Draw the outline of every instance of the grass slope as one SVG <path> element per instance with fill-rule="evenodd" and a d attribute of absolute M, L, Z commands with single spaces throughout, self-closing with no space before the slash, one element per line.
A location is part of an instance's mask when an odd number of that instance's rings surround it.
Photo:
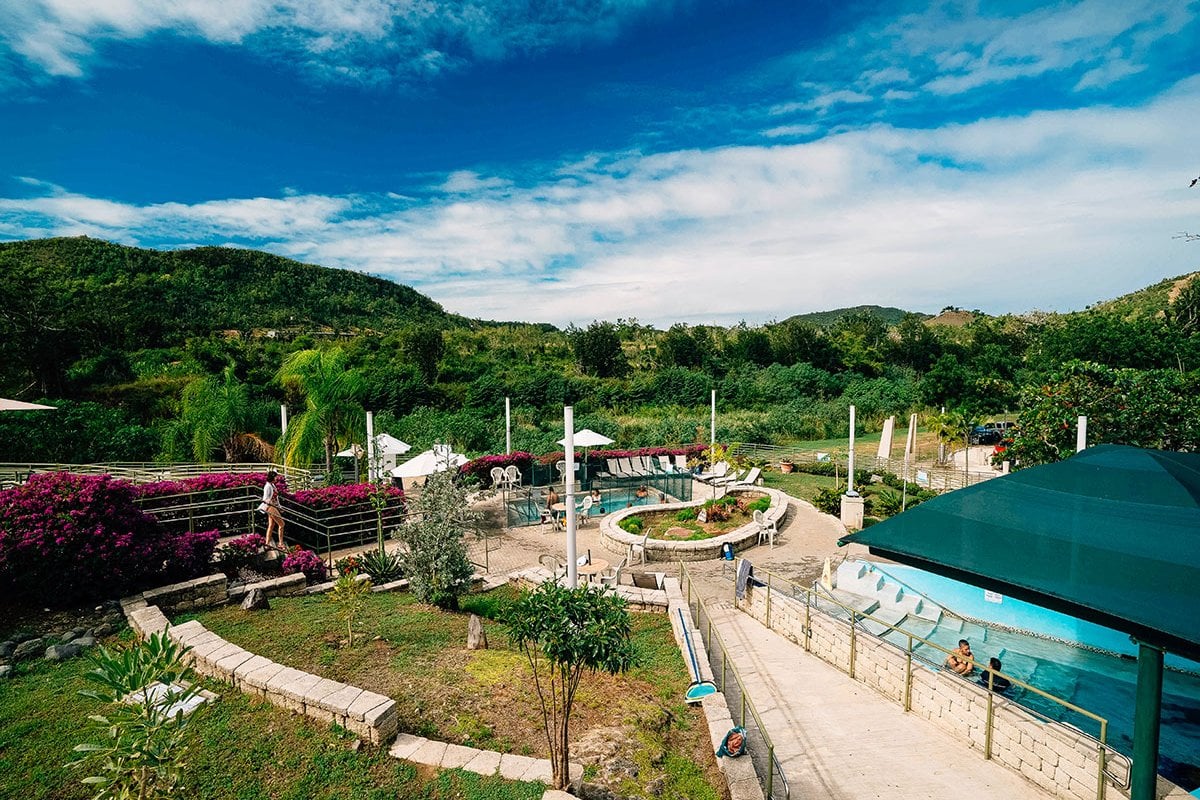
<path fill-rule="evenodd" d="M 794 315 L 785 321 L 794 320 L 811 324 L 818 327 L 827 328 L 833 325 L 842 317 L 852 313 L 868 313 L 881 319 L 889 326 L 896 326 L 904 316 L 910 312 L 899 308 L 874 305 L 861 305 L 852 307 Z"/>

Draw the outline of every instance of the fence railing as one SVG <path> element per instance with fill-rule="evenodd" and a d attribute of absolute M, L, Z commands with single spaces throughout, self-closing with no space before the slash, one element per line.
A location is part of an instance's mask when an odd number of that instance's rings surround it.
<path fill-rule="evenodd" d="M 758 711 L 750 698 L 743 680 L 731 658 L 718 630 L 698 593 L 693 592 L 692 578 L 684 563 L 680 561 L 680 583 L 695 627 L 704 632 L 705 654 L 719 690 L 724 694 L 727 704 L 736 723 L 746 729 L 748 751 L 752 759 L 766 798 L 790 800 L 790 788 L 773 743 Z"/>
<path fill-rule="evenodd" d="M 856 638 L 864 636 L 902 653 L 905 661 L 904 695 L 900 698 L 905 711 L 912 710 L 912 679 L 914 666 L 940 668 L 943 656 L 950 656 L 953 652 L 896 624 L 856 609 L 840 601 L 830 593 L 818 590 L 819 585 L 810 588 L 755 566 L 753 579 L 759 588 L 765 589 L 765 626 L 774 629 L 771 623 L 772 601 L 798 602 L 803 604 L 803 647 L 856 679 Z M 1049 725 L 1066 727 L 1071 734 L 1089 740 L 1095 748 L 1097 759 L 1096 798 L 1104 799 L 1106 781 L 1121 789 L 1128 788 L 1131 763 L 1129 758 L 1107 744 L 1108 719 L 999 670 L 989 670 L 990 676 L 1006 678 L 1012 685 L 1050 705 L 1089 721 L 1096 726 L 1096 735 L 1022 703 L 1018 704 L 1022 710 Z M 845 662 L 825 658 L 810 646 L 814 614 L 848 627 L 849 650 Z M 984 759 L 992 759 L 996 693 L 986 690 L 986 710 Z M 882 636 L 893 631 L 905 640 L 903 646 Z M 873 622 L 881 632 L 878 636 L 862 627 L 865 621 Z M 932 659 L 914 651 L 917 646 L 940 655 Z M 727 579 L 736 574 L 736 560 L 723 571 Z"/>
<path fill-rule="evenodd" d="M 314 471 L 307 469 L 271 463 L 174 463 L 140 462 L 101 462 L 85 464 L 78 464 L 47 462 L 9 462 L 0 464 L 0 487 L 22 483 L 36 472 L 65 472 L 94 475 L 107 474 L 133 482 L 142 483 L 184 479 L 212 473 L 232 473 L 237 474 L 264 473 L 273 469 L 287 480 L 290 489 L 310 488 L 314 481 Z"/>
<path fill-rule="evenodd" d="M 1000 474 L 989 469 L 982 469 L 982 465 L 973 465 L 975 469 L 970 470 L 944 465 L 917 465 L 911 462 L 906 464 L 903 459 L 885 458 L 858 453 L 855 462 L 856 470 L 888 471 L 924 488 L 940 492 L 949 491 L 980 483 L 995 477 Z M 848 456 L 845 452 L 822 451 L 767 444 L 747 443 L 738 445 L 733 452 L 738 455 L 778 462 L 786 459 L 796 464 L 807 464 L 825 462 L 836 464 L 844 477 L 848 466 Z"/>

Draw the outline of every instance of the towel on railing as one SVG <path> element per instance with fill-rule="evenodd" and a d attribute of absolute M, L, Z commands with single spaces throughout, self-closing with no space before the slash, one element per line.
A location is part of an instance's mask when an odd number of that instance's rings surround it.
<path fill-rule="evenodd" d="M 737 599 L 744 599 L 747 582 L 753 573 L 753 568 L 748 559 L 742 558 L 738 564 L 735 593 Z"/>

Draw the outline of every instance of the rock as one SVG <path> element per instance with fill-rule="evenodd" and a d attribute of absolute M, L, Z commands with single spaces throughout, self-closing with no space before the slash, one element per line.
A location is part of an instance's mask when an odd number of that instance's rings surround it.
<path fill-rule="evenodd" d="M 118 611 L 110 611 L 103 616 L 103 622 L 113 625 L 118 625 L 125 621 L 125 618 L 122 612 Z"/>
<path fill-rule="evenodd" d="M 91 630 L 90 635 L 96 638 L 101 638 L 112 635 L 115 631 L 115 627 L 108 623 L 100 623 Z"/>
<path fill-rule="evenodd" d="M 260 589 L 254 588 L 247 593 L 241 604 L 241 608 L 246 611 L 261 610 L 270 610 L 270 605 L 267 596 Z"/>
<path fill-rule="evenodd" d="M 23 632 L 15 633 L 11 636 L 11 640 L 15 643 L 19 644 L 26 641 L 32 640 L 38 637 L 34 634 Z"/>
<path fill-rule="evenodd" d="M 70 630 L 65 630 L 50 637 L 58 640 L 63 643 L 69 642 L 75 638 L 77 638 L 75 633 Z"/>
<path fill-rule="evenodd" d="M 8 665 L 0 665 L 0 679 L 7 678 L 11 676 L 13 672 L 13 668 Z"/>
<path fill-rule="evenodd" d="M 93 636 L 85 635 L 72 640 L 71 644 L 75 644 L 83 648 L 95 646 L 96 640 Z"/>
<path fill-rule="evenodd" d="M 71 634 L 72 640 L 80 638 L 88 633 L 88 629 L 84 627 L 79 627 L 72 629 Z"/>
<path fill-rule="evenodd" d="M 45 647 L 45 641 L 41 638 L 33 638 L 21 642 L 15 649 L 12 655 L 13 661 L 18 661 L 27 658 L 34 657 L 43 651 Z"/>
<path fill-rule="evenodd" d="M 11 657 L 16 647 L 16 643 L 11 641 L 0 642 L 0 658 L 6 659 Z"/>
<path fill-rule="evenodd" d="M 83 648 L 78 644 L 74 642 L 67 642 L 69 643 L 49 646 L 45 651 L 45 658 L 48 660 L 59 661 L 76 656 L 81 653 Z"/>
<path fill-rule="evenodd" d="M 361 739 L 356 739 L 351 744 L 349 748 L 352 751 L 357 752 L 361 749 L 363 744 Z"/>
<path fill-rule="evenodd" d="M 488 649 L 487 638 L 480 619 L 477 615 L 471 613 L 468 623 L 467 648 L 469 650 Z"/>

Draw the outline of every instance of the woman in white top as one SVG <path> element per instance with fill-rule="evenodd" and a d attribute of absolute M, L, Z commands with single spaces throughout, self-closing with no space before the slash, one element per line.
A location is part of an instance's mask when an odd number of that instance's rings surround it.
<path fill-rule="evenodd" d="M 265 542 L 269 549 L 272 545 L 272 530 L 275 530 L 278 540 L 278 549 L 285 549 L 283 534 L 284 522 L 280 509 L 277 490 L 274 484 L 278 474 L 272 470 L 267 473 L 266 480 L 263 490 L 263 498 L 258 510 L 265 512 L 268 519 Z"/>

